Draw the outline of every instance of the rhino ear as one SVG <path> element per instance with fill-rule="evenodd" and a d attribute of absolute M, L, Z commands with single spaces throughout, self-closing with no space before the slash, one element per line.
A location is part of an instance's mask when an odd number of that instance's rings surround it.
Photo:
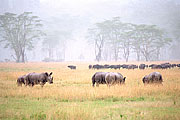
<path fill-rule="evenodd" d="M 45 74 L 46 75 L 48 76 L 48 73 L 46 71 Z"/>
<path fill-rule="evenodd" d="M 49 75 L 50 77 L 52 75 L 52 71 Z"/>

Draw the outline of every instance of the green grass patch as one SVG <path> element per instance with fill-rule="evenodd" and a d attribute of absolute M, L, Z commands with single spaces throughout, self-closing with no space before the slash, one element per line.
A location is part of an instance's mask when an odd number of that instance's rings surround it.
<path fill-rule="evenodd" d="M 90 101 L 72 101 L 62 100 L 47 98 L 29 98 L 5 97 L 1 97 L 0 100 L 0 119 L 25 119 L 23 120 L 30 119 L 35 120 L 54 119 L 58 119 L 69 120 L 74 119 L 78 120 L 85 119 L 90 120 L 94 119 L 99 120 L 103 120 L 101 119 L 107 120 L 111 119 L 116 120 L 123 119 L 127 120 L 132 119 L 132 120 L 139 119 L 166 119 L 164 118 L 172 119 L 170 118 L 175 119 L 179 117 L 180 108 L 178 105 L 174 105 L 173 102 L 169 101 L 170 100 L 164 101 L 165 100 L 159 101 L 153 101 L 152 102 L 150 98 L 138 97 L 128 98 L 124 97 L 118 98 L 114 97 L 102 100 Z"/>

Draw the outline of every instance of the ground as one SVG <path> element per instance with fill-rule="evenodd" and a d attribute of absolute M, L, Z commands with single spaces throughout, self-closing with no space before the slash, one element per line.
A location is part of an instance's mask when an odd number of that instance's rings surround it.
<path fill-rule="evenodd" d="M 149 68 L 144 70 L 138 70 L 140 69 L 132 70 L 123 69 L 117 70 L 112 69 L 94 70 L 88 70 L 88 64 L 94 64 L 96 63 L 84 62 L 43 63 L 39 62 L 40 63 L 0 63 L 0 119 L 36 119 L 48 119 L 77 120 L 110 120 L 108 119 L 117 120 L 121 119 L 126 120 L 141 120 L 145 119 L 149 120 L 153 119 L 162 120 L 169 119 L 171 120 L 176 119 L 180 119 L 180 69 L 176 68 L 163 70 L 157 69 L 156 71 Z M 46 83 L 43 88 L 39 85 L 32 87 L 17 87 L 16 80 L 20 76 L 31 72 L 35 72 L 39 73 L 44 72 L 53 72 L 54 82 L 53 84 Z M 93 88 L 91 78 L 93 74 L 98 71 L 120 72 L 123 76 L 127 77 L 126 84 L 120 86 L 116 85 L 109 88 L 105 85 L 101 85 Z M 163 85 L 150 85 L 144 86 L 142 82 L 142 78 L 149 73 L 157 71 L 162 74 L 164 80 Z M 72 64 L 77 66 L 77 70 L 70 70 L 67 66 Z M 101 64 L 125 64 L 120 62 L 114 63 L 98 63 Z M 135 64 L 141 64 L 137 62 L 132 62 Z M 163 63 L 161 62 L 152 62 L 155 63 Z M 147 64 L 152 64 L 148 62 Z"/>

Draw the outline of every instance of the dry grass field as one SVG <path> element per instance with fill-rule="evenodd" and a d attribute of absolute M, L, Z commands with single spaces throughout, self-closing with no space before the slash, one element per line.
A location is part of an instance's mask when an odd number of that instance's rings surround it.
<path fill-rule="evenodd" d="M 168 120 L 180 120 L 180 69 L 176 68 L 163 70 L 158 69 L 156 70 L 149 69 L 141 70 L 137 69 L 133 70 L 122 69 L 118 70 L 111 69 L 93 70 L 88 69 L 88 64 L 94 64 L 96 63 L 80 62 L 66 62 L 62 63 L 24 63 L 26 64 L 18 63 L 0 63 L 0 119 L 24 119 L 22 120 L 37 119 L 41 120 L 44 119 L 52 120 L 56 119 L 69 120 L 118 120 L 122 119 L 125 120 L 143 120 L 141 119 L 149 120 L 153 119 L 162 120 L 170 119 Z M 53 72 L 54 82 L 53 84 L 46 83 L 43 88 L 39 85 L 32 87 L 17 87 L 16 81 L 19 75 L 20 76 L 31 72 L 35 72 L 39 73 L 44 72 Z M 109 88 L 105 85 L 101 85 L 98 87 L 92 87 L 91 77 L 96 71 L 119 72 L 127 77 L 125 85 L 116 85 Z M 157 71 L 161 73 L 164 81 L 163 86 L 151 85 L 144 86 L 142 82 L 142 77 L 154 71 Z M 71 70 L 66 67 L 71 64 L 76 65 L 78 69 L 74 70 Z M 124 64 L 122 63 L 107 63 L 110 64 Z M 133 64 L 141 64 L 136 62 Z M 102 65 L 106 63 L 98 63 Z M 151 64 L 150 62 L 145 64 Z"/>

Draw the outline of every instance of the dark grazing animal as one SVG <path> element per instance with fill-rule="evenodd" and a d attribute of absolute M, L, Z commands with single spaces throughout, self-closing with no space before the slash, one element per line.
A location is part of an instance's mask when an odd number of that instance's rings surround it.
<path fill-rule="evenodd" d="M 152 64 L 148 66 L 152 68 L 150 69 L 162 69 L 162 66 L 157 64 Z"/>
<path fill-rule="evenodd" d="M 163 69 L 171 68 L 173 66 L 169 63 L 162 63 L 164 64 L 160 64 L 162 70 Z"/>
<path fill-rule="evenodd" d="M 68 65 L 70 66 L 66 66 L 71 69 L 76 69 L 76 66 L 72 65 Z"/>
<path fill-rule="evenodd" d="M 105 77 L 105 75 L 108 73 L 104 72 L 96 72 L 92 77 L 92 85 L 94 88 L 95 82 L 97 87 L 98 87 L 100 83 L 101 84 L 106 84 Z"/>
<path fill-rule="evenodd" d="M 171 64 L 171 66 L 172 68 L 177 67 L 177 64 Z"/>
<path fill-rule="evenodd" d="M 129 65 L 128 64 L 128 69 L 132 69 L 135 70 L 133 69 L 138 68 L 138 66 L 133 64 Z"/>
<path fill-rule="evenodd" d="M 180 64 L 176 64 L 178 65 L 176 66 L 180 68 Z"/>
<path fill-rule="evenodd" d="M 32 72 L 34 73 L 29 73 L 26 77 L 25 85 L 27 86 L 28 85 L 33 87 L 35 85 L 40 84 L 42 88 L 46 82 L 50 82 L 48 83 L 51 84 L 53 83 L 53 77 L 50 75 L 52 75 L 52 71 L 49 75 L 47 72 L 43 73 L 36 73 Z"/>
<path fill-rule="evenodd" d="M 92 65 L 89 65 L 88 68 L 91 69 L 92 69 Z"/>
<path fill-rule="evenodd" d="M 103 69 L 105 67 L 103 65 L 95 64 L 97 65 L 93 65 L 93 69 Z"/>
<path fill-rule="evenodd" d="M 26 85 L 25 84 L 26 75 L 24 75 L 19 77 L 18 76 L 17 83 L 18 86 L 22 86 L 22 84 Z"/>
<path fill-rule="evenodd" d="M 110 69 L 110 65 L 106 64 L 105 63 L 104 68 L 108 69 L 109 67 Z"/>
<path fill-rule="evenodd" d="M 173 64 L 167 63 L 164 63 L 160 64 L 152 64 L 148 66 L 151 67 L 153 69 L 168 69 L 176 67 L 178 67 L 178 64 Z"/>
<path fill-rule="evenodd" d="M 139 67 L 139 69 L 143 69 L 144 70 L 146 66 L 145 64 L 140 64 Z"/>
<path fill-rule="evenodd" d="M 114 69 L 120 69 L 121 65 L 110 65 L 109 68 Z"/>
<path fill-rule="evenodd" d="M 124 64 L 120 66 L 124 69 L 128 69 L 128 67 L 129 65 Z"/>
<path fill-rule="evenodd" d="M 157 83 L 162 84 L 163 81 L 162 76 L 159 72 L 154 72 L 150 73 L 150 74 L 145 76 L 142 80 L 144 84 Z"/>
<path fill-rule="evenodd" d="M 113 85 L 116 84 L 124 84 L 125 82 L 126 77 L 123 77 L 123 75 L 119 73 L 114 72 L 110 72 L 106 74 L 105 79 L 107 86 Z"/>

